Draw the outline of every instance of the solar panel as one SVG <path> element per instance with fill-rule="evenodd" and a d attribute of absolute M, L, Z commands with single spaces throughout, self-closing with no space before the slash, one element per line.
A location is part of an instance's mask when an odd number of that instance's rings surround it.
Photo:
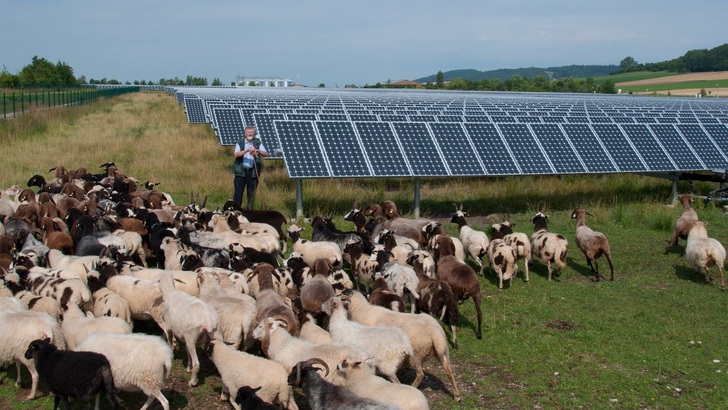
<path fill-rule="evenodd" d="M 692 148 L 673 125 L 654 124 L 649 126 L 651 130 L 677 166 L 677 169 L 684 170 L 699 170 L 707 168 L 700 160 Z"/>
<path fill-rule="evenodd" d="M 675 164 L 666 153 L 657 141 L 652 135 L 649 128 L 645 125 L 628 125 L 621 125 L 625 133 L 632 142 L 633 145 L 640 154 L 644 161 L 652 171 L 665 171 L 678 169 Z"/>
<path fill-rule="evenodd" d="M 393 122 L 393 127 L 407 159 L 413 176 L 443 176 L 448 175 L 441 156 L 434 141 L 427 128 L 425 123 L 401 122 Z"/>
<path fill-rule="evenodd" d="M 617 125 L 611 124 L 593 124 L 592 128 L 607 150 L 617 166 L 618 171 L 625 172 L 640 172 L 649 170 L 632 146 L 630 142 L 621 131 Z"/>
<path fill-rule="evenodd" d="M 274 121 L 274 128 L 280 139 L 283 155 L 288 173 L 291 178 L 300 178 L 331 177 L 327 163 L 327 160 L 317 136 L 313 122 L 299 121 Z"/>
<path fill-rule="evenodd" d="M 270 156 L 275 157 L 280 157 L 282 154 L 282 148 L 273 121 L 285 119 L 285 114 L 281 113 L 254 113 L 253 115 L 256 128 L 259 137 L 263 142 Z"/>
<path fill-rule="evenodd" d="M 213 125 L 220 141 L 221 145 L 234 145 L 238 140 L 244 136 L 244 130 L 245 126 L 239 109 L 235 108 L 228 108 L 212 107 L 212 111 Z"/>
<path fill-rule="evenodd" d="M 341 122 L 325 121 L 316 123 L 317 128 L 328 160 L 331 171 L 331 175 L 335 177 L 356 177 L 369 176 L 372 174 L 366 161 L 366 157 L 358 140 L 351 122 Z"/>
<path fill-rule="evenodd" d="M 724 125 L 712 124 L 707 124 L 703 126 L 704 128 L 715 142 L 717 146 L 721 149 L 724 155 L 728 154 L 728 126 Z"/>
<path fill-rule="evenodd" d="M 592 173 L 616 172 L 617 169 L 601 143 L 588 124 L 563 124 L 562 128 L 582 160 L 588 171 Z"/>
<path fill-rule="evenodd" d="M 392 177 L 412 175 L 403 152 L 390 124 L 385 122 L 356 122 L 355 127 L 361 139 L 365 154 L 369 161 L 373 172 L 373 176 L 383 177 L 388 176 Z"/>
<path fill-rule="evenodd" d="M 484 175 L 485 172 L 480 160 L 469 140 L 461 124 L 457 123 L 429 123 L 436 142 L 439 146 L 443 156 L 450 169 L 450 174 L 462 176 L 471 175 Z"/>
<path fill-rule="evenodd" d="M 476 123 L 466 123 L 465 127 L 475 147 L 476 151 L 481 158 L 487 174 L 492 175 L 516 175 L 521 173 L 508 147 L 504 142 L 494 124 Z"/>
<path fill-rule="evenodd" d="M 518 164 L 520 169 L 523 174 L 553 174 L 554 172 L 543 152 L 537 143 L 529 129 L 525 124 L 499 124 L 498 126 L 515 159 Z"/>
<path fill-rule="evenodd" d="M 531 127 L 533 131 L 554 168 L 559 173 L 584 173 L 586 170 L 580 159 L 574 150 L 559 126 L 555 124 L 533 124 Z"/>
<path fill-rule="evenodd" d="M 184 101 L 185 105 L 185 109 L 188 119 L 188 123 L 208 123 L 209 121 L 205 114 L 204 108 L 204 104 L 203 100 L 199 98 L 195 98 L 185 97 Z"/>

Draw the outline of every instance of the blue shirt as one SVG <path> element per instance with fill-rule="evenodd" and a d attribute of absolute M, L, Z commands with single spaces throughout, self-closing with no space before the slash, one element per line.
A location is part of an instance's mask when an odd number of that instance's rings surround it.
<path fill-rule="evenodd" d="M 252 168 L 254 165 L 254 157 L 250 152 L 246 152 L 243 157 L 243 164 L 244 168 Z M 254 146 L 253 141 L 249 142 L 245 139 L 244 146 L 241 150 L 241 148 L 237 142 L 235 148 L 235 153 L 248 149 L 250 147 Z M 267 151 L 264 146 L 262 141 L 258 148 L 259 151 Z"/>

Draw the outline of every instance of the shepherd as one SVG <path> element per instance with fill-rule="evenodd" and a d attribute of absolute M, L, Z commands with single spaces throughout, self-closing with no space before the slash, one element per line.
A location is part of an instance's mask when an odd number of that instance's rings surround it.
<path fill-rule="evenodd" d="M 242 197 L 243 193 L 247 188 L 247 201 L 245 209 L 252 209 L 260 175 L 262 168 L 262 158 L 269 155 L 260 138 L 256 136 L 256 128 L 250 125 L 245 127 L 244 138 L 237 141 L 235 146 L 233 170 L 234 176 L 234 193 L 233 200 L 242 207 Z"/>

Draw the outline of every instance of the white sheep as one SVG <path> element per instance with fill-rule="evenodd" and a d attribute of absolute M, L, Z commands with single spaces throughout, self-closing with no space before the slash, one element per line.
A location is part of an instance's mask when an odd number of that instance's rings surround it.
<path fill-rule="evenodd" d="M 499 279 L 499 289 L 503 289 L 503 280 L 510 280 L 510 286 L 512 286 L 513 279 L 517 274 L 518 271 L 517 258 L 515 250 L 501 239 L 494 239 L 488 244 L 487 252 L 489 263 Z"/>
<path fill-rule="evenodd" d="M 31 311 L 16 307 L 8 307 L 0 309 L 0 357 L 1 362 L 15 362 L 17 375 L 15 385 L 20 388 L 21 378 L 21 364 L 27 368 L 31 375 L 32 382 L 31 390 L 26 399 L 30 400 L 35 398 L 39 379 L 33 359 L 26 359 L 25 354 L 30 343 L 35 340 L 49 338 L 60 349 L 66 348 L 62 330 L 56 321 L 48 314 Z"/>
<path fill-rule="evenodd" d="M 343 261 L 343 255 L 342 250 L 339 245 L 333 242 L 321 241 L 316 242 L 307 240 L 301 238 L 300 233 L 303 229 L 292 223 L 287 229 L 292 241 L 292 245 L 293 251 L 298 253 L 302 256 L 304 260 L 309 266 L 313 266 L 315 260 L 321 258 L 325 258 L 329 260 L 334 268 L 338 268 L 342 267 Z"/>
<path fill-rule="evenodd" d="M 280 364 L 289 372 L 297 363 L 313 358 L 319 358 L 332 368 L 350 355 L 359 355 L 366 356 L 365 352 L 360 348 L 333 342 L 322 344 L 316 344 L 291 335 L 286 328 L 285 321 L 268 318 L 260 322 L 253 332 L 253 337 L 260 341 L 268 358 Z M 344 379 L 332 371 L 325 380 L 337 385 L 344 385 Z"/>
<path fill-rule="evenodd" d="M 62 315 L 62 309 L 58 301 L 51 297 L 34 295 L 34 293 L 27 291 L 20 291 L 15 294 L 15 297 L 21 301 L 29 310 L 46 313 L 58 321 Z"/>
<path fill-rule="evenodd" d="M 413 350 L 408 337 L 400 328 L 385 326 L 365 326 L 357 322 L 348 319 L 346 307 L 339 297 L 334 297 L 322 304 L 322 311 L 329 315 L 329 323 L 328 327 L 333 341 L 340 343 L 359 347 L 375 359 L 374 364 L 378 371 L 394 383 L 399 383 L 396 373 L 405 360 L 413 355 Z"/>
<path fill-rule="evenodd" d="M 361 397 L 395 405 L 404 410 L 429 410 L 429 405 L 426 398 L 423 393 L 416 388 L 412 386 L 388 382 L 382 378 L 374 375 L 369 363 L 370 359 L 365 357 L 349 356 L 337 365 L 337 373 L 345 374 L 346 382 L 345 386 L 355 394 Z"/>
<path fill-rule="evenodd" d="M 221 338 L 219 331 L 219 317 L 213 306 L 187 293 L 175 289 L 173 275 L 168 272 L 164 272 L 159 275 L 159 286 L 163 297 L 164 321 L 168 325 L 167 334 L 167 339 L 172 347 L 172 335 L 183 341 L 186 347 L 188 360 L 187 369 L 192 374 L 188 384 L 191 388 L 198 384 L 199 361 L 196 350 L 197 344 L 203 344 L 214 338 Z"/>
<path fill-rule="evenodd" d="M 676 223 L 670 243 L 665 249 L 664 253 L 666 254 L 678 243 L 678 239 L 686 239 L 693 226 L 694 222 L 699 220 L 697 213 L 692 207 L 693 197 L 691 194 L 682 194 L 677 198 L 684 208 Z"/>
<path fill-rule="evenodd" d="M 250 296 L 241 293 L 234 295 L 225 291 L 220 284 L 221 275 L 208 271 L 197 271 L 197 280 L 200 291 L 199 298 L 213 306 L 218 314 L 220 331 L 224 342 L 239 348 L 248 348 L 252 343 L 251 335 L 256 313 L 256 301 Z"/>
<path fill-rule="evenodd" d="M 199 295 L 199 288 L 197 284 L 197 275 L 194 271 L 173 270 L 150 268 L 146 268 L 136 265 L 125 264 L 119 272 L 123 275 L 128 275 L 137 278 L 141 278 L 154 281 L 157 280 L 162 273 L 171 274 L 174 280 L 175 288 L 195 297 Z"/>
<path fill-rule="evenodd" d="M 546 264 L 548 269 L 548 280 L 551 282 L 553 270 L 552 263 L 557 264 L 557 277 L 566 265 L 566 258 L 568 250 L 568 241 L 563 235 L 549 232 L 547 226 L 548 216 L 541 212 L 537 212 L 531 220 L 534 225 L 534 231 L 531 236 L 531 242 L 532 252 Z"/>
<path fill-rule="evenodd" d="M 225 240 L 228 246 L 235 243 L 239 243 L 246 248 L 252 248 L 259 251 L 272 252 L 280 252 L 280 244 L 278 240 L 266 234 L 259 234 L 238 233 L 232 230 L 223 215 L 214 214 L 208 224 L 214 234 Z"/>
<path fill-rule="evenodd" d="M 689 264 L 697 267 L 699 272 L 704 272 L 706 282 L 710 282 L 709 268 L 716 265 L 721 278 L 721 290 L 725 290 L 725 286 L 723 270 L 726 254 L 725 249 L 721 243 L 715 239 L 708 237 L 707 223 L 702 221 L 695 221 L 692 228 L 688 234 L 685 252 L 685 256 Z"/>
<path fill-rule="evenodd" d="M 77 305 L 73 304 L 64 305 L 65 309 L 61 326 L 67 347 L 72 350 L 75 347 L 88 336 L 95 333 L 129 334 L 132 330 L 131 325 L 122 319 L 115 317 L 104 316 L 100 317 L 87 316 Z"/>
<path fill-rule="evenodd" d="M 253 387 L 262 387 L 255 393 L 259 398 L 268 403 L 278 403 L 290 410 L 298 410 L 293 394 L 293 389 L 288 384 L 288 373 L 281 364 L 271 360 L 255 356 L 235 349 L 218 340 L 213 340 L 207 345 L 206 352 L 215 365 L 222 379 L 223 386 L 220 400 L 230 400 L 231 405 L 237 410 L 242 409 L 235 401 L 235 395 L 240 387 L 246 386 Z"/>
<path fill-rule="evenodd" d="M 450 364 L 448 340 L 444 331 L 436 319 L 426 314 L 414 314 L 395 312 L 385 308 L 371 305 L 361 293 L 355 291 L 348 297 L 349 303 L 349 315 L 351 319 L 368 326 L 391 326 L 401 328 L 409 338 L 414 353 L 408 360 L 409 365 L 416 370 L 416 378 L 411 386 L 418 387 L 424 378 L 423 362 L 429 357 L 434 355 L 439 360 L 451 383 L 455 400 L 460 401 L 459 393 Z"/>
<path fill-rule="evenodd" d="M 161 391 L 170 374 L 172 367 L 173 351 L 161 337 L 142 334 L 122 334 L 96 333 L 85 338 L 74 350 L 79 351 L 90 351 L 102 354 L 109 360 L 116 388 L 121 391 L 141 391 L 148 396 L 141 410 L 146 410 L 155 398 L 159 401 L 164 410 L 169 410 L 169 403 Z"/>
<path fill-rule="evenodd" d="M 462 204 L 452 216 L 450 222 L 457 224 L 459 229 L 459 238 L 462 243 L 463 247 L 466 252 L 476 263 L 480 268 L 480 274 L 483 275 L 484 265 L 482 258 L 486 255 L 489 243 L 489 240 L 485 232 L 476 230 L 467 225 L 465 217 L 468 214 L 462 210 Z"/>
<path fill-rule="evenodd" d="M 388 262 L 381 269 L 381 274 L 390 290 L 410 303 L 412 313 L 415 313 L 417 300 L 421 297 L 417 291 L 419 280 L 416 273 L 412 267 L 407 265 L 402 265 L 398 263 Z"/>
<path fill-rule="evenodd" d="M 153 320 L 160 328 L 167 338 L 168 325 L 165 323 L 162 295 L 158 282 L 146 279 L 123 275 L 117 275 L 109 278 L 106 283 L 107 288 L 111 291 L 119 295 L 126 300 L 133 319 L 146 321 Z"/>
<path fill-rule="evenodd" d="M 577 245 L 586 257 L 588 265 L 595 276 L 595 280 L 598 281 L 605 276 L 600 274 L 597 259 L 604 255 L 610 268 L 610 281 L 614 281 L 614 271 L 609 243 L 606 237 L 603 233 L 594 231 L 585 224 L 586 215 L 593 215 L 582 208 L 575 208 L 572 213 L 571 218 L 576 220 L 576 229 L 575 237 Z"/>
<path fill-rule="evenodd" d="M 304 340 L 317 344 L 322 344 L 332 342 L 332 337 L 330 333 L 316 324 L 312 314 L 308 313 L 305 313 L 300 320 L 300 328 L 299 337 Z"/>

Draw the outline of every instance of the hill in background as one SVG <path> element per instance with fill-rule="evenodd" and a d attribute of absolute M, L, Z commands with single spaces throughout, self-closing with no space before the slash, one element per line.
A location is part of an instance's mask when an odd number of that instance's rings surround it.
<path fill-rule="evenodd" d="M 477 81 L 493 79 L 497 79 L 504 81 L 509 79 L 516 75 L 519 75 L 525 78 L 532 78 L 541 75 L 549 79 L 555 79 L 572 77 L 573 78 L 584 78 L 610 75 L 621 68 L 616 65 L 570 65 L 568 66 L 541 68 L 535 67 L 511 69 L 501 69 L 486 71 L 480 71 L 473 69 L 463 69 L 444 72 L 444 80 L 448 81 L 456 78 L 460 78 L 472 81 Z M 414 80 L 414 81 L 424 83 L 436 81 L 436 74 L 432 75 Z"/>

